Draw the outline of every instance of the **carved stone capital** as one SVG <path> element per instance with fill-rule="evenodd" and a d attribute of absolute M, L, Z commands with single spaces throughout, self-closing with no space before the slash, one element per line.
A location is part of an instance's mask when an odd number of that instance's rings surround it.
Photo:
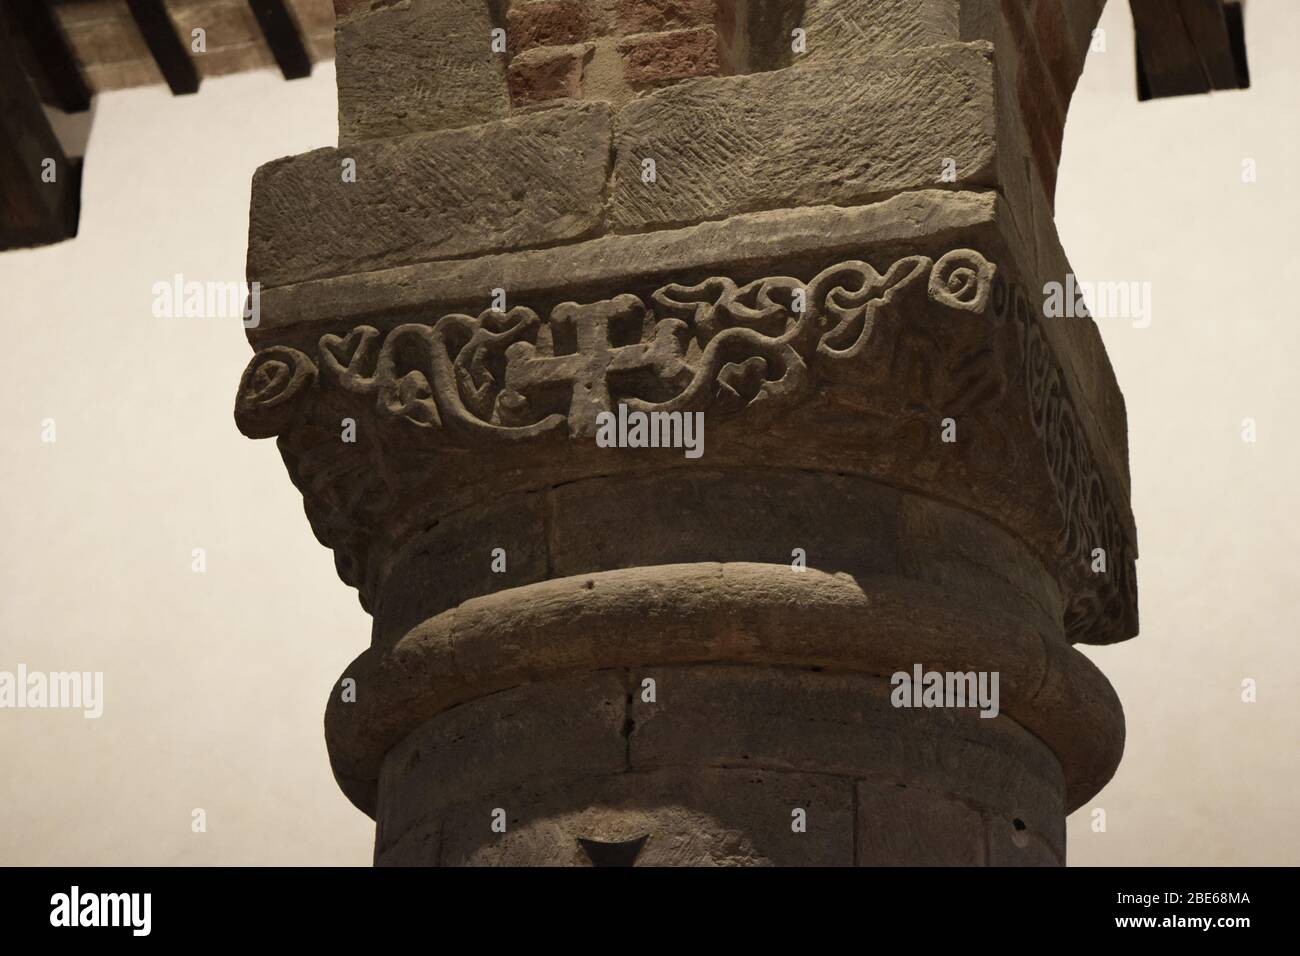
<path fill-rule="evenodd" d="M 543 315 L 529 305 L 380 326 L 382 321 L 319 336 L 312 347 L 270 346 L 256 353 L 244 374 L 236 404 L 237 423 L 250 438 L 275 435 L 319 539 L 336 551 L 340 573 L 372 610 L 389 562 L 419 531 L 461 509 L 473 498 L 495 498 L 603 475 L 695 467 L 743 469 L 755 466 L 866 477 L 961 505 L 1020 535 L 1056 574 L 1065 598 L 1065 627 L 1070 639 L 1101 643 L 1133 633 L 1133 556 L 1048 341 L 1016 275 L 972 249 L 958 248 L 935 258 L 913 254 L 876 267 L 860 258 L 833 262 L 808 277 L 773 275 L 741 282 L 725 275 L 582 303 L 561 302 Z M 703 413 L 704 451 L 697 462 L 666 448 L 606 449 L 596 441 L 600 416 L 620 408 L 663 416 L 663 428 L 680 430 L 681 414 Z M 1096 548 L 1106 555 L 1106 571 L 1092 571 Z"/>

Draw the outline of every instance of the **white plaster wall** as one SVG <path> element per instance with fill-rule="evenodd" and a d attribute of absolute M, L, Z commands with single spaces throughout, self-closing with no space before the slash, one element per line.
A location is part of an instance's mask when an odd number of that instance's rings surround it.
<path fill-rule="evenodd" d="M 326 64 L 310 80 L 287 83 L 271 72 L 207 81 L 196 97 L 173 98 L 161 87 L 100 96 L 88 148 L 81 233 L 73 243 L 0 256 L 5 345 L 0 362 L 0 669 L 104 671 L 105 716 L 88 721 L 75 712 L 0 710 L 0 864 L 369 864 L 371 826 L 337 791 L 327 765 L 321 723 L 325 694 L 367 640 L 369 621 L 313 537 L 272 443 L 243 440 L 231 422 L 234 388 L 250 353 L 237 321 L 153 318 L 151 285 L 173 275 L 224 281 L 242 279 L 250 176 L 261 162 L 334 142 L 334 70 Z M 1297 597 L 1300 593 L 1300 452 L 1292 405 L 1300 396 L 1295 252 L 1300 202 L 1294 171 L 1300 159 L 1300 11 L 1288 0 L 1251 0 L 1247 21 L 1255 87 L 1248 92 L 1137 104 L 1126 3 L 1107 10 L 1108 52 L 1093 55 L 1070 119 L 1058 204 L 1062 235 L 1081 279 L 1153 283 L 1152 327 L 1103 321 L 1103 333 L 1128 401 L 1135 506 L 1141 538 L 1142 636 L 1124 645 L 1086 651 L 1114 681 L 1128 712 L 1129 746 L 1118 776 L 1091 805 L 1107 810 L 1106 833 L 1092 832 L 1088 807 L 1069 821 L 1072 864 L 1300 864 L 1300 834 L 1292 824 L 1297 783 Z M 1259 703 L 1240 703 L 1240 681 L 1258 680 Z M 1240 441 L 1241 419 L 1258 420 L 1258 443 Z M 1240 182 L 1244 157 L 1258 161 L 1259 182 Z M 207 573 L 191 571 L 191 550 L 207 549 Z M 207 833 L 191 832 L 192 809 L 207 811 Z M 44 418 L 56 420 L 57 442 L 40 442 Z"/>
<path fill-rule="evenodd" d="M 1300 66 L 1300 6 L 1289 0 L 1249 0 L 1246 15 L 1253 87 L 1246 91 L 1136 103 L 1129 4 L 1112 0 L 1104 16 L 1109 52 L 1092 56 L 1070 111 L 1058 194 L 1057 221 L 1076 274 L 1092 281 L 1146 280 L 1152 284 L 1152 323 L 1144 330 L 1120 320 L 1098 323 L 1127 401 L 1134 508 L 1138 525 L 1141 634 L 1132 642 L 1084 651 L 1107 673 L 1125 705 L 1128 727 L 1126 754 L 1116 777 L 1090 805 L 1107 811 L 1107 832 L 1093 833 L 1088 808 L 1070 817 L 1068 854 L 1071 864 L 1239 865 L 1300 863 L 1300 829 L 1294 826 L 1300 770 L 1300 489 L 1300 436 L 1295 405 L 1300 398 L 1300 274 L 1295 259 L 1300 230 Z M 1258 703 L 1241 703 L 1241 680 L 1258 681 Z M 1258 442 L 1242 442 L 1242 419 L 1257 420 Z M 1242 163 L 1248 157 L 1257 163 L 1258 182 L 1242 183 Z"/>
<path fill-rule="evenodd" d="M 172 97 L 165 87 L 106 94 L 99 100 L 87 152 L 80 233 L 73 242 L 0 256 L 0 282 L 8 344 L 0 361 L 0 570 L 0 669 L 103 670 L 106 704 L 98 721 L 65 711 L 0 710 L 0 863 L 369 864 L 371 823 L 342 798 L 330 774 L 322 733 L 323 702 L 340 673 L 368 641 L 369 618 L 334 573 L 331 554 L 315 541 L 273 443 L 246 441 L 232 423 L 234 387 L 251 353 L 238 320 L 154 318 L 151 285 L 181 272 L 187 279 L 237 281 L 243 278 L 251 175 L 261 162 L 329 144 L 336 135 L 333 66 L 326 63 L 310 80 L 287 83 L 271 71 L 207 81 L 196 96 Z M 55 418 L 57 442 L 40 443 L 40 422 Z M 207 573 L 191 572 L 193 548 L 206 548 Z M 207 833 L 190 830 L 194 807 L 207 811 Z"/>

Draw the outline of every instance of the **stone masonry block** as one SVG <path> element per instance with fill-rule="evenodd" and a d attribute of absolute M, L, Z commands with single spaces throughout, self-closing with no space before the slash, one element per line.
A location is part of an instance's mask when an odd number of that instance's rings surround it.
<path fill-rule="evenodd" d="M 601 227 L 610 137 L 610 114 L 606 104 L 585 103 L 504 120 L 469 129 L 430 133 L 337 149 L 323 149 L 266 164 L 253 176 L 248 262 L 249 278 L 271 286 L 416 262 L 578 239 Z M 355 159 L 356 182 L 343 181 L 343 162 Z"/>
<path fill-rule="evenodd" d="M 612 843 L 645 838 L 633 866 L 772 866 L 851 865 L 853 857 L 852 783 L 822 775 L 727 769 L 692 768 L 684 771 L 624 774 L 585 780 L 564 788 L 525 786 L 512 793 L 506 833 L 490 833 L 483 804 L 455 807 L 443 818 L 440 866 L 593 865 L 578 840 Z M 792 826 L 795 811 L 801 811 L 805 829 L 797 833 Z"/>
<path fill-rule="evenodd" d="M 533 0 L 533 2 L 515 2 L 508 11 L 506 21 L 508 48 L 513 53 L 541 46 L 571 45 L 586 39 L 590 34 L 592 24 L 587 4 L 580 0 Z"/>
<path fill-rule="evenodd" d="M 410 0 L 405 4 L 380 5 L 339 20 L 336 30 L 336 60 L 340 144 L 427 130 L 461 127 L 505 117 L 510 107 L 505 75 L 506 55 L 491 50 L 491 32 L 496 26 L 487 0 Z"/>
<path fill-rule="evenodd" d="M 732 475 L 676 471 L 645 476 L 610 477 L 562 485 L 552 491 L 552 569 L 557 576 L 610 568 L 709 561 L 752 561 L 789 567 L 793 548 L 803 548 L 810 566 L 831 573 L 893 573 L 898 565 L 896 525 L 899 495 L 891 489 L 863 481 L 798 474 L 745 479 Z M 844 534 L 843 506 L 851 501 L 855 524 L 852 534 Z"/>
<path fill-rule="evenodd" d="M 500 498 L 475 509 L 457 512 L 440 519 L 393 560 L 376 614 L 376 643 L 395 641 L 427 617 L 475 597 L 547 578 L 548 558 L 545 530 L 545 501 L 540 493 Z M 504 552 L 505 572 L 493 571 L 493 552 L 499 547 Z"/>
<path fill-rule="evenodd" d="M 612 217 L 619 232 L 715 219 L 759 209 L 824 204 L 849 205 L 868 202 L 887 193 L 939 185 L 946 158 L 955 161 L 958 185 L 988 185 L 995 178 L 994 83 L 991 46 L 974 42 L 866 58 L 847 71 L 842 65 L 690 81 L 640 98 L 623 109 L 616 119 Z M 655 181 L 643 181 L 643 159 L 655 159 Z"/>
<path fill-rule="evenodd" d="M 625 764 L 625 690 L 622 672 L 605 671 L 552 682 L 530 684 L 485 697 L 436 716 L 390 751 L 381 770 L 381 845 L 385 848 L 411 827 L 448 806 L 469 801 L 483 804 L 482 825 L 486 833 L 492 807 L 512 807 L 509 791 L 525 780 L 540 785 L 623 771 Z"/>
<path fill-rule="evenodd" d="M 577 98 L 581 96 L 584 67 L 593 49 L 589 43 L 563 47 L 544 47 L 531 49 L 513 58 L 509 68 L 509 83 L 512 101 L 516 106 L 562 98 Z"/>
<path fill-rule="evenodd" d="M 633 36 L 620 41 L 617 47 L 623 58 L 625 75 L 628 84 L 635 89 L 644 89 L 694 77 L 715 76 L 732 72 L 729 55 L 724 50 L 718 33 L 712 26 L 694 29 Z"/>
<path fill-rule="evenodd" d="M 959 17 L 960 0 L 807 0 L 801 25 L 806 32 L 807 53 L 796 59 L 796 63 L 829 64 L 871 53 L 887 52 L 961 40 Z"/>
<path fill-rule="evenodd" d="M 651 33 L 709 25 L 715 22 L 720 4 L 717 0 L 618 0 L 615 22 L 620 33 L 624 35 Z"/>
<path fill-rule="evenodd" d="M 787 668 L 714 665 L 634 669 L 630 754 L 631 767 L 640 770 L 691 764 L 799 771 L 815 770 L 849 778 L 907 785 L 910 792 L 931 794 L 1021 819 L 1040 832 L 1051 835 L 1053 821 L 1063 819 L 1061 772 L 1049 749 L 1006 718 L 981 719 L 974 710 L 895 708 L 888 679 Z M 645 678 L 655 679 L 655 702 L 644 702 L 640 689 Z M 983 833 L 977 811 L 972 832 Z"/>
<path fill-rule="evenodd" d="M 403 833 L 390 843 L 382 844 L 376 840 L 375 866 L 386 867 L 418 867 L 432 865 L 439 857 L 442 821 L 432 816 Z"/>
<path fill-rule="evenodd" d="M 1029 824 L 1018 818 L 1010 819 L 997 815 L 985 816 L 988 852 L 986 866 L 1015 866 L 1055 867 L 1064 865 L 1064 819 L 1052 828 L 1056 831 L 1052 839 L 1046 839 Z M 1053 851 L 1052 842 L 1059 849 Z"/>

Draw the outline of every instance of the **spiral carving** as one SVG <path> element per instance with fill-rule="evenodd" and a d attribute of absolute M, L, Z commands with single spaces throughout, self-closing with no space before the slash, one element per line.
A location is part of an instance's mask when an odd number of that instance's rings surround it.
<path fill-rule="evenodd" d="M 288 429 L 304 412 L 305 399 L 317 380 L 317 367 L 306 354 L 296 349 L 282 346 L 274 346 L 258 352 L 243 373 L 237 394 L 235 410 L 236 423 L 242 433 L 251 438 L 271 437 Z"/>

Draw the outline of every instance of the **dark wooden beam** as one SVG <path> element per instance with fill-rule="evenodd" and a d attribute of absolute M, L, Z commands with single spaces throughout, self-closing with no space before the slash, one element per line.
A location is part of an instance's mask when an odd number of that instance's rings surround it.
<path fill-rule="evenodd" d="M 17 50 L 7 30 L 0 30 L 0 250 L 54 243 L 74 236 L 78 229 L 81 164 L 66 157 L 50 125 L 36 90 L 20 63 Z"/>
<path fill-rule="evenodd" d="M 1246 59 L 1241 5 L 1233 0 L 1130 0 L 1136 33 L 1139 98 L 1143 100 L 1249 87 L 1249 72 Z"/>
<path fill-rule="evenodd" d="M 1239 0 L 1230 0 L 1225 6 L 1225 13 L 1236 73 L 1236 88 L 1241 89 L 1248 89 L 1251 85 L 1244 24 L 1244 4 Z"/>
<path fill-rule="evenodd" d="M 247 0 L 258 22 L 262 32 L 286 80 L 310 76 L 312 64 L 301 38 L 296 24 L 282 0 Z"/>
<path fill-rule="evenodd" d="M 130 11 L 154 59 L 167 82 L 173 94 L 187 94 L 197 92 L 200 83 L 199 76 L 186 46 L 177 34 L 162 0 L 126 0 Z"/>
<path fill-rule="evenodd" d="M 27 62 L 35 83 L 51 104 L 68 113 L 85 112 L 90 106 L 91 92 L 85 82 L 79 65 L 59 25 L 52 6 L 45 0 L 6 0 L 14 27 L 28 46 Z"/>

